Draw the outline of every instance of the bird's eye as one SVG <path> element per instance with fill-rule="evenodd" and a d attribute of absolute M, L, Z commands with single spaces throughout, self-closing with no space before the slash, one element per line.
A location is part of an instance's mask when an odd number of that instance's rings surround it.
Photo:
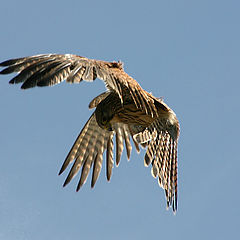
<path fill-rule="evenodd" d="M 104 126 L 107 122 L 107 119 L 104 115 L 102 119 L 102 123 Z"/>

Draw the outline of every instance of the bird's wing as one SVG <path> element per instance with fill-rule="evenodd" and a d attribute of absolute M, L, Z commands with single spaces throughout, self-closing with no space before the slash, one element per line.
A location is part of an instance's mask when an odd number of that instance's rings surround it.
<path fill-rule="evenodd" d="M 98 104 L 108 96 L 111 92 L 109 91 L 105 92 L 104 92 L 99 95 L 93 99 L 92 100 L 89 104 L 89 109 L 96 108 Z"/>
<path fill-rule="evenodd" d="M 151 172 L 154 178 L 158 178 L 158 182 L 160 186 L 165 190 L 166 199 L 167 203 L 167 207 L 172 206 L 174 213 L 177 209 L 177 153 L 179 130 L 179 124 L 177 119 L 174 113 L 170 113 L 174 120 L 175 121 L 170 122 L 169 119 L 166 126 L 166 119 L 158 118 L 147 128 L 143 131 L 136 134 L 133 137 L 137 143 L 141 144 L 146 146 L 147 148 L 145 156 L 144 161 L 145 166 L 152 164 Z"/>
<path fill-rule="evenodd" d="M 115 91 L 123 103 L 126 92 L 131 95 L 137 107 L 142 109 L 147 113 L 154 115 L 155 109 L 151 95 L 142 89 L 138 83 L 123 70 L 123 64 L 120 62 L 109 62 L 90 59 L 76 55 L 70 54 L 43 54 L 39 55 L 8 60 L 0 63 L 0 67 L 7 67 L 1 71 L 0 74 L 7 74 L 15 72 L 20 73 L 12 79 L 9 83 L 23 83 L 21 87 L 23 89 L 31 88 L 37 86 L 51 86 L 59 83 L 65 80 L 70 83 L 79 83 L 83 80 L 88 81 L 92 81 L 98 78 L 104 81 L 107 88 L 111 91 Z"/>
<path fill-rule="evenodd" d="M 114 130 L 110 132 L 99 127 L 95 117 L 95 112 L 89 119 L 80 133 L 65 160 L 60 170 L 59 175 L 67 168 L 69 164 L 73 162 L 71 169 L 64 183 L 64 186 L 68 184 L 77 173 L 79 172 L 80 168 L 82 169 L 79 182 L 78 181 L 77 192 L 86 181 L 90 171 L 91 167 L 93 168 L 92 174 L 91 187 L 94 187 L 99 175 L 102 165 L 103 159 L 103 155 L 106 149 L 106 172 L 108 181 L 110 180 L 114 163 L 113 158 L 113 141 L 114 133 L 116 136 L 116 165 L 119 164 L 124 145 L 124 141 L 126 147 L 127 157 L 130 158 L 131 150 L 130 137 L 131 135 L 128 129 L 127 125 L 121 124 L 116 124 L 113 126 Z"/>

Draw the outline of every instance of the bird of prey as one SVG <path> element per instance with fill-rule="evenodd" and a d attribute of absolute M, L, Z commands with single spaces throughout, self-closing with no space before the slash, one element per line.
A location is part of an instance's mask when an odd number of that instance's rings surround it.
<path fill-rule="evenodd" d="M 81 56 L 70 54 L 41 54 L 39 55 L 8 60 L 0 63 L 0 67 L 5 67 L 0 73 L 2 74 L 19 73 L 9 83 L 13 84 L 22 83 L 21 88 L 26 89 L 38 86 L 51 86 L 59 83 L 65 80 L 69 83 L 79 83 L 83 80 L 91 82 L 98 78 L 104 81 L 107 90 L 103 93 L 93 99 L 89 104 L 89 108 L 95 108 L 95 110 L 81 131 L 65 160 L 60 170 L 59 175 L 71 164 L 71 168 L 63 186 L 67 185 L 79 171 L 81 169 L 80 178 L 77 187 L 77 192 L 85 182 L 92 167 L 92 174 L 91 187 L 94 187 L 102 167 L 103 157 L 104 152 L 106 152 L 106 170 L 107 180 L 110 180 L 114 163 L 113 156 L 113 149 L 114 145 L 113 138 L 115 134 L 116 156 L 116 164 L 118 167 L 121 156 L 125 144 L 127 156 L 129 160 L 132 149 L 130 139 L 132 139 L 136 149 L 139 153 L 139 145 L 146 149 L 146 153 L 144 159 L 145 166 L 152 165 L 151 172 L 165 192 L 167 207 L 171 207 L 175 213 L 177 209 L 177 149 L 179 133 L 179 123 L 175 114 L 162 99 L 154 97 L 153 95 L 142 89 L 138 83 L 124 71 L 122 62 L 111 62 L 89 59 Z"/>

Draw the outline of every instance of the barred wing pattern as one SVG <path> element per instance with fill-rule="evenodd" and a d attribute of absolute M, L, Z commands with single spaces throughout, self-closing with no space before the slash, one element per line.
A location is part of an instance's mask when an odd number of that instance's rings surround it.
<path fill-rule="evenodd" d="M 19 72 L 19 74 L 10 81 L 11 84 L 23 83 L 21 87 L 22 89 L 26 89 L 38 86 L 40 87 L 45 86 L 51 86 L 59 83 L 65 80 L 70 83 L 79 83 L 83 80 L 88 81 L 93 81 L 97 78 L 103 80 L 110 91 L 115 91 L 119 96 L 123 103 L 124 95 L 126 91 L 131 95 L 137 107 L 142 109 L 148 114 L 153 115 L 157 113 L 151 94 L 143 90 L 138 83 L 123 70 L 123 64 L 120 62 L 109 62 L 90 59 L 76 55 L 70 54 L 41 54 L 33 56 L 8 60 L 0 63 L 0 66 L 7 67 L 0 72 L 0 74 L 7 74 L 15 72 Z"/>
<path fill-rule="evenodd" d="M 165 190 L 165 194 L 167 203 L 167 208 L 171 206 L 174 212 L 178 211 L 177 210 L 177 146 L 178 136 L 174 136 L 170 131 L 166 131 L 161 122 L 161 118 L 157 118 L 146 130 L 135 135 L 134 134 L 134 138 L 138 143 L 143 144 L 147 147 L 146 153 L 144 159 L 144 163 L 146 167 L 152 164 L 151 172 L 153 177 L 158 179 L 159 186 Z"/>
<path fill-rule="evenodd" d="M 106 149 L 106 167 L 107 173 L 106 173 L 108 181 L 110 181 L 113 165 L 114 164 L 113 157 L 113 137 L 115 132 L 116 142 L 116 165 L 118 165 L 120 161 L 124 146 L 123 145 L 124 141 L 126 148 L 128 160 L 130 157 L 132 147 L 130 143 L 130 133 L 128 129 L 128 126 L 120 123 L 115 124 L 112 132 L 101 129 L 98 125 L 95 116 L 94 112 L 89 119 L 80 133 L 64 162 L 59 173 L 59 175 L 67 168 L 70 163 L 74 162 L 68 175 L 64 183 L 64 187 L 68 184 L 79 171 L 81 167 L 82 169 L 80 179 L 76 190 L 78 191 L 81 187 L 86 181 L 90 171 L 91 167 L 93 167 L 91 185 L 93 188 L 99 176 L 102 166 L 103 159 L 103 155 Z"/>

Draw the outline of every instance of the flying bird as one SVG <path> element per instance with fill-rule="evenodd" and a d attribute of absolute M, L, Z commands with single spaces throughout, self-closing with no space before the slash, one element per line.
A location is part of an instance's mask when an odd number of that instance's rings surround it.
<path fill-rule="evenodd" d="M 89 109 L 96 108 L 81 131 L 66 158 L 60 170 L 59 175 L 71 164 L 71 167 L 63 186 L 67 185 L 81 169 L 80 178 L 76 190 L 78 191 L 86 181 L 92 167 L 92 174 L 91 187 L 94 187 L 100 173 L 102 166 L 104 152 L 106 152 L 106 172 L 107 180 L 110 181 L 113 165 L 114 165 L 113 154 L 114 143 L 113 139 L 115 135 L 116 155 L 116 164 L 118 167 L 124 146 L 125 145 L 127 156 L 129 160 L 132 148 L 130 138 L 134 144 L 137 151 L 140 151 L 139 145 L 146 150 L 144 161 L 145 166 L 152 165 L 151 172 L 153 177 L 158 179 L 159 186 L 164 189 L 167 203 L 167 207 L 171 207 L 175 213 L 177 209 L 177 152 L 179 133 L 179 123 L 175 114 L 162 99 L 154 97 L 153 95 L 142 89 L 138 83 L 124 71 L 122 62 L 111 62 L 89 59 L 81 56 L 70 54 L 41 54 L 33 56 L 8 60 L 0 63 L 0 67 L 5 67 L 0 74 L 9 74 L 15 72 L 19 73 L 8 83 L 15 84 L 22 83 L 21 88 L 26 89 L 35 87 L 50 86 L 57 84 L 65 80 L 69 83 L 79 83 L 84 80 L 89 82 L 93 81 L 97 78 L 103 80 L 107 90 L 92 100 L 89 105 Z"/>

